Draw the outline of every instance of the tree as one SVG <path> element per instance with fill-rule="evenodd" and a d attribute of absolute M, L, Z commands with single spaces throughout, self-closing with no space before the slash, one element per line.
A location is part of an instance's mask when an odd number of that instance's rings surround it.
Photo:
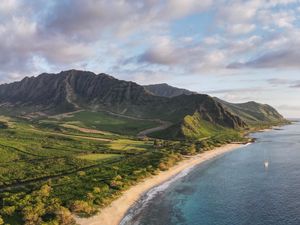
<path fill-rule="evenodd" d="M 196 148 L 195 144 L 191 144 L 188 148 L 188 154 L 190 155 L 194 155 L 196 152 Z"/>
<path fill-rule="evenodd" d="M 94 187 L 93 189 L 93 193 L 96 194 L 102 193 L 101 192 L 101 188 L 99 187 Z"/>
<path fill-rule="evenodd" d="M 53 213 L 57 212 L 60 208 L 61 207 L 61 203 L 60 199 L 56 198 L 52 198 L 47 201 L 46 211 L 49 213 Z"/>
<path fill-rule="evenodd" d="M 41 217 L 46 213 L 45 206 L 45 204 L 41 202 L 39 202 L 33 205 L 26 206 L 22 211 L 23 217 L 24 222 L 25 220 L 25 225 L 33 225 L 40 224 L 42 221 Z"/>
<path fill-rule="evenodd" d="M 3 225 L 4 224 L 4 220 L 2 218 L 0 214 L 0 225 Z"/>
<path fill-rule="evenodd" d="M 156 147 L 161 147 L 161 144 L 159 140 L 157 139 L 155 139 L 153 144 L 155 148 Z"/>
<path fill-rule="evenodd" d="M 74 219 L 71 213 L 68 209 L 64 207 L 60 207 L 60 208 L 57 213 L 57 216 L 58 224 L 63 225 L 74 225 L 76 224 Z"/>
<path fill-rule="evenodd" d="M 5 214 L 3 215 L 8 215 L 9 216 L 13 215 L 14 211 L 15 213 L 16 207 L 14 206 L 4 206 L 1 211 L 1 213 Z"/>
<path fill-rule="evenodd" d="M 80 200 L 76 200 L 76 202 L 75 200 L 71 206 L 71 210 L 76 213 L 81 213 L 89 215 L 93 214 L 95 211 L 95 210 L 88 202 Z"/>
<path fill-rule="evenodd" d="M 39 191 L 37 191 L 37 195 L 41 197 L 49 197 L 52 190 L 51 186 L 47 185 L 49 184 L 44 184 L 46 185 L 43 185 Z"/>

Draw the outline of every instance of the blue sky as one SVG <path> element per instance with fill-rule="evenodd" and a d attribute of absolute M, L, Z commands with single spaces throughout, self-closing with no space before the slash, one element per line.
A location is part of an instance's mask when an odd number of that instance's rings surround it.
<path fill-rule="evenodd" d="M 273 105 L 287 117 L 300 117 L 300 76 L 300 0 L 154 0 L 52 0 L 1 0 L 0 5 L 0 83 L 18 80 L 26 76 L 35 76 L 43 72 L 58 72 L 72 68 L 92 71 L 96 73 L 107 73 L 120 79 L 131 80 L 141 84 L 166 83 L 219 97 L 232 102 L 241 102 L 253 100 Z"/>

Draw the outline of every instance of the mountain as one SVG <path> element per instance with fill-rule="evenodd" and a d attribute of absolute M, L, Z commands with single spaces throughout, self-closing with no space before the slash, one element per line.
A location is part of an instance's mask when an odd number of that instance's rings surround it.
<path fill-rule="evenodd" d="M 109 75 L 101 73 L 97 75 L 93 72 L 74 70 L 64 71 L 57 74 L 50 74 L 44 73 L 36 77 L 27 77 L 18 82 L 0 85 L 0 112 L 18 115 L 26 115 L 31 113 L 48 114 L 50 115 L 82 109 L 96 111 L 106 111 L 127 116 L 145 119 L 158 119 L 171 122 L 173 125 L 167 129 L 172 129 L 172 138 L 183 137 L 199 137 L 208 136 L 214 131 L 223 129 L 233 129 L 237 130 L 247 128 L 247 122 L 251 120 L 246 116 L 246 112 L 259 122 L 265 120 L 271 116 L 270 121 L 278 115 L 270 108 L 264 108 L 265 117 L 260 116 L 256 116 L 255 110 L 250 110 L 250 106 L 243 109 L 243 105 L 234 107 L 227 103 L 221 101 L 204 94 L 200 94 L 180 95 L 173 97 L 169 97 L 157 96 L 146 90 L 146 88 L 133 82 L 119 80 Z"/>
<path fill-rule="evenodd" d="M 193 92 L 186 89 L 178 88 L 171 86 L 165 83 L 161 83 L 163 84 L 144 85 L 144 87 L 146 90 L 154 95 L 158 96 L 167 97 L 173 97 L 181 95 L 185 95 L 198 94 L 195 92 Z"/>
<path fill-rule="evenodd" d="M 131 104 L 140 105 L 145 104 L 149 99 L 156 99 L 152 95 L 146 92 L 143 87 L 132 82 L 118 80 L 106 74 L 101 74 L 97 75 L 91 72 L 72 70 L 64 71 L 58 74 L 42 74 L 36 77 L 27 77 L 18 82 L 0 85 L 0 101 L 1 105 L 11 109 L 20 108 L 29 111 L 35 111 L 39 110 L 45 112 L 50 113 L 70 111 L 82 108 L 92 108 L 96 109 L 101 108 L 109 108 L 113 106 L 117 109 L 125 110 L 126 106 Z"/>
<path fill-rule="evenodd" d="M 272 123 L 276 123 L 285 121 L 284 117 L 280 114 L 271 106 L 266 104 L 262 104 L 252 101 L 244 103 L 230 103 L 220 99 L 216 98 L 214 99 L 219 102 L 229 111 L 233 114 L 239 117 L 249 125 L 253 125 L 265 123 L 268 124 Z"/>
<path fill-rule="evenodd" d="M 220 99 L 214 98 L 218 102 L 224 107 L 224 108 L 240 118 L 248 125 L 266 124 L 282 122 L 286 120 L 282 116 L 271 106 L 266 104 L 262 104 L 252 101 L 244 103 L 230 103 Z M 197 93 L 188 90 L 175 87 L 171 86 L 167 84 L 156 84 L 144 86 L 146 90 L 155 95 L 160 96 L 168 97 L 172 98 L 181 95 L 191 95 Z"/>

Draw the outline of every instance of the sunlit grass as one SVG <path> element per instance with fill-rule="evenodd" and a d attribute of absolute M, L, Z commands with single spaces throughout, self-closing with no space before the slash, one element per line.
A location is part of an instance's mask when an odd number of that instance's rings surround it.
<path fill-rule="evenodd" d="M 86 160 L 90 160 L 95 161 L 108 159 L 117 158 L 121 156 L 117 154 L 83 154 L 85 155 L 81 155 L 77 156 L 77 158 Z"/>
<path fill-rule="evenodd" d="M 126 151 L 129 150 L 133 150 L 142 151 L 147 150 L 148 147 L 152 145 L 151 144 L 150 142 L 141 141 L 126 139 L 118 139 L 113 141 L 109 144 L 109 148 L 113 149 L 114 150 L 122 150 Z"/>

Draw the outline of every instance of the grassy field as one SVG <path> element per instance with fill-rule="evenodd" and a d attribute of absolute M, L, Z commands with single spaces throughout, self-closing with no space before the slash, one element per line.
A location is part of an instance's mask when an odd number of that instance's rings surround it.
<path fill-rule="evenodd" d="M 108 144 L 110 149 L 124 151 L 143 151 L 147 149 L 152 146 L 152 142 L 142 141 L 135 140 L 129 139 L 117 139 Z"/>
<path fill-rule="evenodd" d="M 89 160 L 96 161 L 108 159 L 117 158 L 121 156 L 118 154 L 102 154 L 96 153 L 94 154 L 85 154 L 77 156 L 80 159 Z"/>
<path fill-rule="evenodd" d="M 138 120 L 127 118 L 115 116 L 109 114 L 104 112 L 94 112 L 82 111 L 73 114 L 69 116 L 63 118 L 58 121 L 63 122 L 67 124 L 76 125 L 82 127 L 105 131 L 107 131 L 118 134 L 129 135 L 135 135 L 141 131 L 150 128 L 160 125 L 156 122 L 144 120 Z"/>

